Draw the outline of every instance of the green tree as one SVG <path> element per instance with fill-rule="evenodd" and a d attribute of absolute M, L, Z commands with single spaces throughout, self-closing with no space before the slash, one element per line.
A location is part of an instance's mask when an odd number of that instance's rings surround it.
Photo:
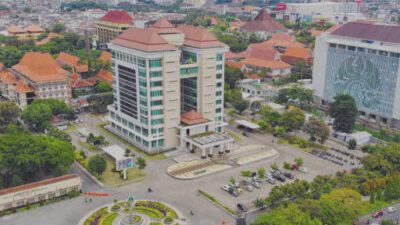
<path fill-rule="evenodd" d="M 241 176 L 246 177 L 251 177 L 252 175 L 252 171 L 248 170 L 243 170 L 239 173 L 241 173 Z"/>
<path fill-rule="evenodd" d="M 352 150 L 356 149 L 357 143 L 355 139 L 352 139 L 348 141 L 347 144 L 348 149 Z"/>
<path fill-rule="evenodd" d="M 292 106 L 290 106 L 289 109 L 284 112 L 281 117 L 281 124 L 293 130 L 297 130 L 301 128 L 303 125 L 305 121 L 305 115 L 304 111 L 299 108 Z"/>
<path fill-rule="evenodd" d="M 251 225 L 294 225 L 292 224 L 301 225 L 322 225 L 323 223 L 317 218 L 312 218 L 309 213 L 305 213 L 300 210 L 297 205 L 291 204 L 286 208 L 279 208 L 274 210 L 270 213 L 261 214 Z"/>
<path fill-rule="evenodd" d="M 300 157 L 299 158 L 295 158 L 294 160 L 297 165 L 299 166 L 303 166 L 304 164 L 304 159 Z"/>
<path fill-rule="evenodd" d="M 113 103 L 114 98 L 112 93 L 105 93 L 107 94 L 99 95 L 95 95 L 88 97 L 88 101 L 89 105 L 91 111 L 97 113 L 103 113 L 107 112 L 107 106 Z"/>
<path fill-rule="evenodd" d="M 110 85 L 106 82 L 100 81 L 102 82 L 97 83 L 95 86 L 96 91 L 101 93 L 102 92 L 110 92 L 111 90 L 111 85 Z"/>
<path fill-rule="evenodd" d="M 244 78 L 244 76 L 243 72 L 239 69 L 233 67 L 227 66 L 225 66 L 225 70 L 224 79 L 227 84 L 228 84 L 231 89 L 234 89 L 236 84 L 236 81 L 240 80 Z"/>
<path fill-rule="evenodd" d="M 47 105 L 37 104 L 33 104 L 28 105 L 22 114 L 22 118 L 26 124 L 35 129 L 39 131 L 44 131 L 44 129 L 49 127 L 50 125 L 49 121 L 52 115 L 52 112 L 51 108 Z"/>
<path fill-rule="evenodd" d="M 66 29 L 65 24 L 61 23 L 57 23 L 55 24 L 54 24 L 51 30 L 52 30 L 52 32 L 56 33 L 60 33 L 65 32 Z"/>
<path fill-rule="evenodd" d="M 291 170 L 291 164 L 286 161 L 284 161 L 283 164 L 283 168 L 287 170 Z"/>
<path fill-rule="evenodd" d="M 262 167 L 261 167 L 257 169 L 257 173 L 259 178 L 262 179 L 266 178 L 265 177 L 265 169 Z"/>
<path fill-rule="evenodd" d="M 307 132 L 310 136 L 310 140 L 312 141 L 316 141 L 316 140 L 322 144 L 326 141 L 330 133 L 330 129 L 329 128 L 324 122 L 324 121 L 318 118 L 314 117 L 313 117 L 309 119 L 304 128 L 305 132 Z"/>
<path fill-rule="evenodd" d="M 102 156 L 100 155 L 96 155 L 92 157 L 91 157 L 88 162 L 88 170 L 92 173 L 96 175 L 101 175 L 105 172 L 107 165 L 106 159 Z"/>
<path fill-rule="evenodd" d="M 335 101 L 330 105 L 330 109 L 329 109 L 331 116 L 335 119 L 333 125 L 335 130 L 343 132 L 350 133 L 352 130 L 356 120 L 357 112 L 357 108 L 356 103 L 353 97 L 349 95 L 341 94 L 343 95 L 339 95 L 334 98 Z"/>
<path fill-rule="evenodd" d="M 313 91 L 309 89 L 303 87 L 303 86 L 297 84 L 295 85 L 291 85 L 293 86 L 287 88 L 283 88 L 278 91 L 278 94 L 275 100 L 276 103 L 288 105 L 286 104 L 298 106 L 303 109 L 305 109 L 311 105 L 313 101 Z"/>
<path fill-rule="evenodd" d="M 139 169 L 144 169 L 146 166 L 146 160 L 144 158 L 140 157 L 138 157 L 137 160 L 137 162 Z"/>
<path fill-rule="evenodd" d="M 52 137 L 57 139 L 71 143 L 71 137 L 67 133 L 60 130 L 56 128 L 52 127 L 50 127 L 47 134 Z"/>
<path fill-rule="evenodd" d="M 12 123 L 16 123 L 21 113 L 21 111 L 19 107 L 13 102 L 7 101 L 0 103 L 0 132 L 3 132 L 8 125 Z"/>
<path fill-rule="evenodd" d="M 245 100 L 241 99 L 238 100 L 233 103 L 233 107 L 236 109 L 239 114 L 242 114 L 244 110 L 245 111 L 249 106 L 249 102 Z"/>
<path fill-rule="evenodd" d="M 273 170 L 277 170 L 278 169 L 278 165 L 275 163 L 274 162 L 271 166 L 272 171 Z"/>

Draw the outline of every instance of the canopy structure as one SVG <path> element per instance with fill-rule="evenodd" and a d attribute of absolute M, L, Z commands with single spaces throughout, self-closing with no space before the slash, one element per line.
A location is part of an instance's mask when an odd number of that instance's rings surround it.
<path fill-rule="evenodd" d="M 125 169 L 130 168 L 134 166 L 133 159 L 132 157 L 126 157 L 125 155 L 125 151 L 121 146 L 117 145 L 110 145 L 112 146 L 103 147 L 102 150 L 110 156 L 115 159 L 116 166 L 116 170 L 119 171 L 124 170 L 124 176 L 126 176 L 125 173 Z"/>
<path fill-rule="evenodd" d="M 236 120 L 235 122 L 238 124 L 247 128 L 254 129 L 258 129 L 261 127 L 257 124 L 253 123 L 246 120 Z"/>

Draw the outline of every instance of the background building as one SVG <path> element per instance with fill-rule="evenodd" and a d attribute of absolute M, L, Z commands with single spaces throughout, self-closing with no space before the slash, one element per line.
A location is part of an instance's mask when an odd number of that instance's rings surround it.
<path fill-rule="evenodd" d="M 100 48 L 106 48 L 106 44 L 110 42 L 110 41 L 114 39 L 125 31 L 132 26 L 133 18 L 127 12 L 118 10 L 111 10 L 97 21 L 96 24 L 97 46 Z"/>
<path fill-rule="evenodd" d="M 227 50 L 227 46 L 219 41 L 205 29 L 189 26 L 174 27 L 168 20 L 162 18 L 149 28 L 131 28 L 110 43 L 109 47 L 113 53 L 114 89 L 115 103 L 109 107 L 111 126 L 111 130 L 142 149 L 151 153 L 169 149 L 179 146 L 179 133 L 184 130 L 185 136 L 203 132 L 222 131 L 223 119 L 224 54 Z M 196 111 L 190 115 L 197 115 L 186 117 L 183 124 L 181 115 L 192 110 Z M 193 117 L 195 121 L 187 121 Z M 182 124 L 190 125 L 190 129 Z"/>
<path fill-rule="evenodd" d="M 335 96 L 342 93 L 347 93 L 353 96 L 356 100 L 359 111 L 360 118 L 366 121 L 376 124 L 393 127 L 400 128 L 400 84 L 399 80 L 400 74 L 399 66 L 400 62 L 400 26 L 392 25 L 383 25 L 364 22 L 350 22 L 317 37 L 316 43 L 313 73 L 313 88 L 320 104 L 326 104 L 326 101 L 332 101 Z"/>

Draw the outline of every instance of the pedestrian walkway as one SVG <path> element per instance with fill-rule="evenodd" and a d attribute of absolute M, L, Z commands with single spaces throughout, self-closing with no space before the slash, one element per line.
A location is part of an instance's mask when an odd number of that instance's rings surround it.
<path fill-rule="evenodd" d="M 178 163 L 172 165 L 167 169 L 167 173 L 173 177 L 177 178 L 178 179 L 193 179 L 202 176 L 220 171 L 231 168 L 232 166 L 226 164 L 216 163 L 216 162 L 209 159 L 207 160 L 193 160 L 188 162 L 184 162 Z"/>
<path fill-rule="evenodd" d="M 239 165 L 243 165 L 249 163 L 273 157 L 278 155 L 278 152 L 274 149 L 267 149 L 267 147 L 262 145 L 247 145 L 249 146 L 244 146 L 232 152 L 231 160 L 232 160 Z"/>

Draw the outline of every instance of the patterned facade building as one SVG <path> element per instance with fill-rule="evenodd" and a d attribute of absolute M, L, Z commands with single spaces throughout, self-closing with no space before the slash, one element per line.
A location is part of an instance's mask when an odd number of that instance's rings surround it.
<path fill-rule="evenodd" d="M 381 25 L 363 22 L 350 22 L 339 27 L 316 38 L 315 60 L 313 74 L 313 86 L 316 91 L 315 93 L 321 103 L 331 102 L 335 96 L 342 93 L 349 94 L 355 98 L 358 107 L 360 119 L 378 125 L 396 128 L 400 128 L 400 84 L 399 80 L 400 76 L 400 26 L 390 25 Z"/>

